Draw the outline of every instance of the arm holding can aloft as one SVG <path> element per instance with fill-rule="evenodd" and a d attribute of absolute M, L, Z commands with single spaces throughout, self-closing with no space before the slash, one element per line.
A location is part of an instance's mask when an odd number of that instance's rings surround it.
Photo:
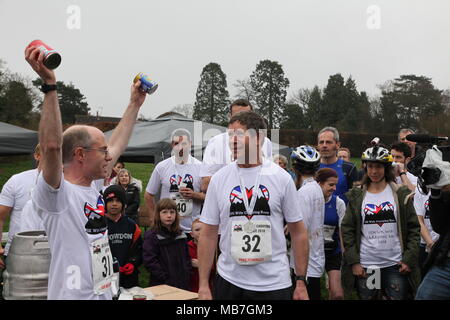
<path fill-rule="evenodd" d="M 60 184 L 62 169 L 62 138 L 63 134 L 61 116 L 59 107 L 58 96 L 56 90 L 50 90 L 45 93 L 44 98 L 39 127 L 39 139 L 42 157 L 42 168 L 43 176 L 47 184 L 54 188 L 58 188 Z M 25 51 L 25 59 L 46 85 L 56 85 L 56 77 L 53 71 L 49 69 L 43 64 L 44 56 L 44 52 L 38 48 L 33 46 L 28 46 Z"/>

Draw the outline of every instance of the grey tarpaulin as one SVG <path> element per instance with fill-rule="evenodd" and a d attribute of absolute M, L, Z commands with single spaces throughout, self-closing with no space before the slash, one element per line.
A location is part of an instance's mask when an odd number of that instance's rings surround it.
<path fill-rule="evenodd" d="M 23 155 L 28 154 L 32 154 L 38 142 L 38 132 L 26 129 L 6 123 L 0 121 L 0 156 Z"/>
<path fill-rule="evenodd" d="M 181 128 L 189 131 L 193 142 L 192 151 L 192 155 L 198 159 L 202 160 L 203 151 L 211 137 L 226 131 L 225 127 L 220 126 L 175 115 L 172 115 L 146 122 L 139 122 L 135 125 L 127 147 L 121 158 L 123 161 L 128 162 L 157 163 L 171 156 L 171 136 L 174 131 Z M 289 148 L 284 146 L 273 143 L 274 150 L 279 150 L 279 153 L 289 156 Z M 113 130 L 104 133 L 108 140 L 113 131 Z"/>

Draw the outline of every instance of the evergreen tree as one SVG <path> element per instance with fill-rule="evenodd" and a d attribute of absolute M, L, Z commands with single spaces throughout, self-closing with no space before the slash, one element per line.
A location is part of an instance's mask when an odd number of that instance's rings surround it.
<path fill-rule="evenodd" d="M 86 115 L 89 113 L 90 109 L 86 100 L 85 96 L 71 83 L 67 85 L 62 81 L 57 81 L 57 90 L 59 103 L 61 114 L 62 122 L 65 124 L 72 124 L 76 122 L 76 115 Z M 38 78 L 32 82 L 36 87 L 40 87 L 42 84 L 42 80 Z M 43 106 L 39 106 L 40 109 Z"/>
<path fill-rule="evenodd" d="M 22 126 L 27 126 L 29 121 L 29 116 L 33 108 L 33 100 L 29 89 L 22 82 L 13 80 L 7 82 L 2 85 L 0 97 L 0 121 Z"/>
<path fill-rule="evenodd" d="M 211 62 L 203 68 L 197 90 L 196 95 L 196 101 L 193 109 L 193 119 L 194 119 L 220 125 L 226 125 L 228 120 L 229 95 L 227 88 L 226 76 L 222 70 L 219 64 Z"/>
<path fill-rule="evenodd" d="M 280 125 L 281 130 L 282 129 L 306 129 L 305 118 L 303 111 L 303 109 L 297 104 L 287 104 L 284 109 L 283 114 L 282 121 Z"/>
<path fill-rule="evenodd" d="M 316 85 L 311 92 L 308 103 L 308 107 L 305 113 L 305 128 L 312 130 L 320 130 L 324 126 L 324 122 L 322 120 L 322 112 L 324 112 L 322 93 L 318 86 Z"/>
<path fill-rule="evenodd" d="M 285 106 L 287 91 L 289 84 L 289 80 L 284 76 L 284 72 L 281 65 L 277 61 L 264 60 L 259 62 L 250 77 L 250 83 L 255 93 L 255 97 L 258 107 L 258 111 L 261 116 L 268 120 L 269 129 L 272 128 L 276 128 L 279 126 L 283 116 L 283 110 Z"/>
<path fill-rule="evenodd" d="M 347 102 L 348 96 L 347 91 L 345 87 L 344 79 L 339 73 L 329 77 L 327 85 L 323 91 L 323 112 L 321 112 L 321 118 L 322 126 L 331 126 L 338 127 L 340 120 L 344 118 L 347 113 Z"/>
<path fill-rule="evenodd" d="M 426 130 L 423 123 L 428 119 L 434 119 L 438 118 L 445 113 L 445 106 L 443 102 L 442 90 L 436 89 L 432 84 L 431 79 L 423 76 L 409 75 L 401 75 L 400 77 L 388 83 L 382 87 L 381 107 L 383 115 L 385 132 L 396 132 L 399 128 L 404 127 L 420 130 Z"/>

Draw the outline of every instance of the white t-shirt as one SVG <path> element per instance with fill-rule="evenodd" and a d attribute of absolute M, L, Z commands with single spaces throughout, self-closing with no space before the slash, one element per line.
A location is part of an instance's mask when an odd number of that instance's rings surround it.
<path fill-rule="evenodd" d="M 408 172 L 406 172 L 406 176 L 409 180 L 414 186 L 417 186 L 417 177 L 412 174 Z M 402 185 L 403 183 L 401 177 L 402 176 L 398 176 L 397 178 L 396 176 L 396 183 Z"/>
<path fill-rule="evenodd" d="M 200 173 L 200 177 L 206 177 L 211 176 L 223 167 L 228 164 L 233 162 L 231 151 L 229 144 L 229 137 L 228 132 L 224 132 L 215 136 L 209 140 L 203 154 L 203 164 L 202 169 Z M 272 156 L 272 143 L 266 136 L 262 148 L 263 156 L 271 160 Z"/>
<path fill-rule="evenodd" d="M 305 181 L 301 187 L 297 192 L 299 203 L 306 227 L 308 231 L 309 247 L 309 256 L 307 272 L 307 276 L 310 277 L 320 278 L 325 269 L 325 262 L 324 241 L 323 232 L 324 222 L 325 200 L 321 186 L 312 178 Z M 290 259 L 290 264 L 291 268 L 295 269 L 294 259 Z M 291 257 L 293 257 L 293 250 L 291 247 Z"/>
<path fill-rule="evenodd" d="M 14 235 L 20 231 L 22 210 L 26 203 L 30 198 L 31 189 L 35 186 L 38 173 L 37 169 L 31 169 L 18 174 L 13 175 L 4 185 L 0 197 L 0 205 L 1 205 L 13 208 L 11 209 L 8 239 L 5 249 L 5 255 L 7 255 Z"/>
<path fill-rule="evenodd" d="M 64 180 L 64 176 L 62 173 L 61 182 L 59 189 L 54 189 L 46 183 L 42 175 L 38 178 L 38 182 L 32 193 L 32 199 L 43 221 L 49 242 L 51 253 L 51 260 L 49 272 L 48 295 L 48 300 L 112 300 L 111 290 L 101 295 L 95 295 L 94 290 L 93 269 L 91 255 L 91 244 L 95 241 L 100 239 L 108 241 L 108 235 L 104 225 L 95 225 L 91 223 L 97 221 L 95 212 L 104 210 L 103 200 L 98 190 L 102 188 L 103 180 L 93 181 L 90 187 L 76 185 Z M 103 233 L 89 234 L 88 231 L 92 233 L 99 232 L 95 229 L 105 230 Z"/>
<path fill-rule="evenodd" d="M 186 164 L 175 164 L 175 156 L 171 157 L 157 164 L 153 171 L 145 191 L 153 195 L 157 194 L 161 190 L 160 198 L 172 198 L 174 194 L 178 194 L 178 185 L 181 183 L 186 183 L 188 188 L 192 189 L 196 192 L 200 192 L 201 180 L 199 175 L 201 168 L 201 162 L 190 155 Z M 199 217 L 201 210 L 201 203 L 197 201 L 192 200 L 192 214 L 187 216 L 181 217 L 180 222 L 181 229 L 186 232 L 191 230 L 192 221 Z"/>
<path fill-rule="evenodd" d="M 439 238 L 439 234 L 433 231 L 430 220 L 429 205 L 429 201 L 430 191 L 428 194 L 424 195 L 418 190 L 417 189 L 414 195 L 414 205 L 416 212 L 418 216 L 423 216 L 424 218 L 424 223 L 433 241 L 435 241 Z M 421 237 L 421 244 L 425 245 L 426 244 L 425 240 Z"/>
<path fill-rule="evenodd" d="M 220 247 L 221 253 L 218 260 L 218 272 L 221 277 L 233 284 L 246 290 L 263 291 L 279 290 L 291 286 L 290 272 L 283 226 L 283 218 L 289 223 L 301 221 L 302 217 L 294 183 L 290 175 L 284 170 L 270 160 L 265 160 L 262 166 L 247 168 L 238 168 L 236 161 L 219 170 L 212 178 L 206 196 L 204 207 L 200 220 L 208 225 L 219 225 L 220 241 Z M 257 175 L 261 169 L 261 174 L 257 199 L 250 222 L 263 225 L 270 225 L 271 237 L 267 244 L 270 248 L 271 259 L 261 263 L 250 265 L 238 264 L 232 254 L 236 247 L 232 248 L 233 236 L 242 225 L 244 229 L 249 220 L 245 215 L 247 212 L 243 201 L 238 170 L 241 175 L 250 203 Z M 256 249 L 258 243 L 252 242 L 253 249 Z M 265 248 L 261 243 L 261 252 Z M 243 243 L 243 248 L 249 243 Z"/>
<path fill-rule="evenodd" d="M 366 192 L 365 198 L 363 199 L 361 211 L 362 219 L 362 230 L 360 256 L 361 265 L 365 268 L 376 266 L 381 268 L 388 267 L 398 264 L 401 260 L 402 255 L 397 223 L 398 221 L 398 212 L 391 187 L 388 184 L 385 189 L 380 193 L 374 193 Z"/>
<path fill-rule="evenodd" d="M 22 211 L 22 216 L 21 221 L 20 230 L 19 232 L 31 231 L 44 230 L 45 232 L 45 227 L 43 223 L 43 221 L 41 217 L 43 215 L 36 212 L 39 210 L 34 204 L 32 199 L 30 199 L 25 205 Z"/>

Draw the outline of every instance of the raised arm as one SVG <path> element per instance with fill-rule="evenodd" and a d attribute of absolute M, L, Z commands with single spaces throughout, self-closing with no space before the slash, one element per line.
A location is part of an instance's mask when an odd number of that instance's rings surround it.
<path fill-rule="evenodd" d="M 56 89 L 45 93 L 39 127 L 39 141 L 42 155 L 41 166 L 44 178 L 47 183 L 54 188 L 58 188 L 60 184 L 62 169 L 62 136 L 63 132 L 57 92 Z M 25 49 L 25 59 L 46 85 L 56 85 L 56 78 L 54 72 L 43 65 L 44 53 L 35 47 L 30 47 Z"/>

